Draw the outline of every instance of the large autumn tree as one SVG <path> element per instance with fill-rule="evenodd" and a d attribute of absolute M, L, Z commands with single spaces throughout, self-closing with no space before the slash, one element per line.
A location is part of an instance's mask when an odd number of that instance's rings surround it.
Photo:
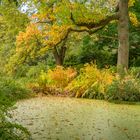
<path fill-rule="evenodd" d="M 39 1 L 33 0 L 35 1 L 31 1 L 31 6 L 35 7 L 35 12 L 32 16 L 31 23 L 25 32 L 20 33 L 17 39 L 17 54 L 11 59 L 17 61 L 17 59 L 20 59 L 20 64 L 40 56 L 46 54 L 47 50 L 52 50 L 57 65 L 62 65 L 67 47 L 67 44 L 66 44 L 70 34 L 73 32 L 86 32 L 90 34 L 94 33 L 100 29 L 104 28 L 107 25 L 114 20 L 118 21 L 119 44 L 118 55 L 118 70 L 121 71 L 128 68 L 129 37 L 128 24 L 129 20 L 128 11 L 128 0 L 124 0 L 116 1 L 112 0 L 106 1 L 94 1 L 96 0 L 88 1 L 74 1 L 64 0 L 58 1 L 60 0 Z M 129 3 L 130 6 L 133 6 L 135 0 L 130 0 Z"/>
<path fill-rule="evenodd" d="M 102 28 L 113 19 L 116 19 L 117 15 L 112 15 L 112 13 L 115 9 L 115 6 L 113 6 L 117 4 L 113 1 L 109 2 L 96 2 L 96 4 L 95 4 L 91 2 L 89 4 L 84 2 L 70 1 L 63 0 L 61 1 L 51 1 L 51 0 L 47 2 L 45 1 L 32 1 L 37 10 L 36 9 L 36 13 L 32 15 L 32 21 L 33 23 L 36 27 L 36 29 L 32 25 L 33 29 L 29 28 L 32 26 L 27 27 L 27 28 L 26 32 L 22 33 L 21 32 L 17 38 L 17 50 L 19 50 L 22 54 L 23 55 L 19 55 L 19 51 L 17 53 L 17 55 L 22 56 L 22 60 L 25 62 L 29 57 L 30 56 L 33 58 L 33 55 L 37 57 L 39 53 L 41 55 L 43 55 L 49 49 L 51 49 L 55 59 L 57 65 L 62 65 L 64 60 L 65 54 L 67 48 L 67 44 L 66 44 L 70 34 L 74 32 L 86 32 L 90 34 L 92 34 Z M 86 20 L 89 24 L 94 21 L 96 25 L 91 27 L 81 26 L 78 25 L 77 22 L 86 22 Z M 32 31 L 29 35 L 30 29 L 32 30 L 41 30 L 37 32 L 40 33 L 41 34 L 37 34 Z M 37 51 L 28 51 L 26 50 L 31 50 L 32 46 L 34 46 L 34 50 L 39 50 Z M 95 8 L 94 13 L 92 9 L 92 8 L 94 7 Z M 101 24 L 98 25 L 98 22 L 101 22 Z M 76 24 L 74 20 L 74 19 L 76 18 Z M 30 54 L 29 53 L 25 53 L 26 52 L 30 52 Z M 106 20 L 106 16 L 108 17 Z M 28 37 L 26 37 L 27 35 L 28 33 Z M 42 35 L 42 39 L 40 38 Z M 39 44 L 36 42 L 40 42 Z M 24 53 L 22 53 L 22 49 L 23 51 Z M 107 8 L 110 7 L 112 8 Z M 37 38 L 39 37 L 40 39 Z"/>

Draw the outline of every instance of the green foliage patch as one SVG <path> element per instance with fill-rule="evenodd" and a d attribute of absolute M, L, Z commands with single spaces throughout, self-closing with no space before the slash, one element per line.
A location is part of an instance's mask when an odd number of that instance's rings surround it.
<path fill-rule="evenodd" d="M 18 124 L 13 123 L 10 121 L 10 117 L 11 117 L 9 113 L 8 112 L 9 108 L 10 110 L 11 108 L 17 100 L 29 97 L 29 91 L 24 87 L 13 79 L 11 78 L 5 77 L 1 77 L 0 80 L 0 140 L 22 140 L 30 137 L 30 135 L 27 129 Z"/>
<path fill-rule="evenodd" d="M 105 98 L 110 101 L 112 100 L 125 101 L 133 102 L 140 101 L 140 81 L 137 79 L 135 79 L 131 77 L 126 77 L 123 79 L 117 79 L 112 82 L 112 84 L 107 87 Z"/>

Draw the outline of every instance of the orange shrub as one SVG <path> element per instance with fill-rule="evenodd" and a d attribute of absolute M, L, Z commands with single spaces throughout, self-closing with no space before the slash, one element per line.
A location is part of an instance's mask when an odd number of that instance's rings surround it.
<path fill-rule="evenodd" d="M 68 67 L 70 68 L 66 68 L 59 66 L 58 66 L 52 70 L 48 70 L 48 72 L 46 73 L 42 71 L 37 81 L 37 82 L 39 86 L 40 87 L 45 90 L 53 91 L 53 92 L 55 91 L 51 89 L 55 89 L 58 93 L 58 89 L 59 91 L 63 91 L 63 89 L 67 86 L 70 81 L 71 81 L 76 77 L 77 73 L 75 69 Z M 49 93 L 52 94 L 56 94 L 54 93 Z"/>
<path fill-rule="evenodd" d="M 67 86 L 70 81 L 74 78 L 75 78 L 75 77 L 77 73 L 75 70 L 75 69 L 70 68 L 64 69 L 63 67 L 59 66 L 58 66 L 53 70 L 48 71 L 48 74 L 51 79 L 51 81 L 52 81 L 54 86 L 57 87 L 63 88 Z"/>

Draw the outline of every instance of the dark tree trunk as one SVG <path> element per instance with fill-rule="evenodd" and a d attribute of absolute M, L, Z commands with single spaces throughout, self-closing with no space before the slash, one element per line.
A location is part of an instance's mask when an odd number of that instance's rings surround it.
<path fill-rule="evenodd" d="M 129 60 L 129 21 L 128 6 L 128 1 L 130 0 L 120 0 L 119 3 L 119 16 L 118 31 L 119 46 L 118 51 L 118 59 L 117 66 L 118 72 L 119 74 L 123 74 L 126 70 L 127 72 Z"/>
<path fill-rule="evenodd" d="M 66 49 L 66 47 L 64 46 L 60 48 L 60 49 L 59 51 L 56 46 L 55 48 L 54 46 L 53 53 L 55 59 L 56 65 L 58 65 L 62 66 L 64 61 Z"/>

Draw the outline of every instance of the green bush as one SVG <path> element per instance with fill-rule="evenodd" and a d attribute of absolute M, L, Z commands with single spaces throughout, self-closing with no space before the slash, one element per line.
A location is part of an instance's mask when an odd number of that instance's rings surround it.
<path fill-rule="evenodd" d="M 29 90 L 27 90 L 24 86 L 17 82 L 16 81 L 16 80 L 11 78 L 1 77 L 0 80 L 0 97 L 3 96 L 6 98 L 7 98 L 12 101 L 15 101 L 19 99 L 27 98 L 29 95 Z"/>
<path fill-rule="evenodd" d="M 0 79 L 0 140 L 18 140 L 29 139 L 30 135 L 27 129 L 18 124 L 15 124 L 9 121 L 10 116 L 7 112 L 13 105 L 15 102 L 16 101 L 19 99 L 25 98 L 29 96 L 28 91 L 28 90 L 23 87 L 13 79 L 12 78 L 2 77 Z"/>
<path fill-rule="evenodd" d="M 30 134 L 27 129 L 21 126 L 22 125 L 14 124 L 13 123 L 6 121 L 8 120 L 2 120 L 2 123 L 0 119 L 0 140 L 25 140 L 30 138 Z"/>
<path fill-rule="evenodd" d="M 30 67 L 27 73 L 26 74 L 27 77 L 30 78 L 36 78 L 40 75 L 41 71 L 45 71 L 46 72 L 48 68 L 47 69 L 47 65 L 42 63 L 38 63 L 38 65 L 34 66 L 30 66 Z"/>
<path fill-rule="evenodd" d="M 107 87 L 107 89 L 106 93 L 105 98 L 110 101 L 112 100 L 125 101 L 133 102 L 136 101 L 140 101 L 140 81 L 139 83 L 138 79 L 135 79 L 131 77 L 126 76 L 128 77 L 123 78 L 125 79 L 120 79 L 114 80 L 112 84 Z"/>
<path fill-rule="evenodd" d="M 27 72 L 28 72 L 29 66 L 30 65 L 24 64 L 20 64 L 19 66 L 15 66 L 16 67 L 11 70 L 13 71 L 11 71 L 7 68 L 9 71 L 7 72 L 11 77 L 11 75 L 17 78 L 24 77 L 25 77 Z M 10 68 L 13 67 L 13 66 L 10 66 Z"/>
<path fill-rule="evenodd" d="M 0 140 L 23 140 L 23 139 L 25 140 L 30 138 L 30 134 L 28 130 L 20 125 L 15 123 L 10 122 L 9 119 L 11 117 L 10 114 L 7 113 L 7 109 L 8 111 L 9 109 L 13 104 L 9 99 L 3 96 L 4 97 L 0 97 Z"/>
<path fill-rule="evenodd" d="M 129 74 L 136 78 L 140 78 L 140 67 L 131 67 L 129 71 Z"/>

